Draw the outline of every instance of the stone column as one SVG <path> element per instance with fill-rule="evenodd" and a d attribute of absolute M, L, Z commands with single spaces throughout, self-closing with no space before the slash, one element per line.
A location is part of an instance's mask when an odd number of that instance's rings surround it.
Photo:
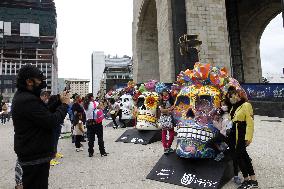
<path fill-rule="evenodd" d="M 196 34 L 199 36 L 199 40 L 202 41 L 201 50 L 200 55 L 199 53 L 200 62 L 205 63 L 210 63 L 216 66 L 225 66 L 230 71 L 231 67 L 230 60 L 230 54 L 229 47 L 227 26 L 226 13 L 225 0 L 186 0 L 186 4 L 187 32 L 190 36 L 192 34 Z"/>
<path fill-rule="evenodd" d="M 158 47 L 159 61 L 159 65 L 160 81 L 167 83 L 172 82 L 175 80 L 175 69 L 174 60 L 173 39 L 172 17 L 171 2 L 171 0 L 156 0 L 157 8 L 157 18 L 158 40 Z"/>

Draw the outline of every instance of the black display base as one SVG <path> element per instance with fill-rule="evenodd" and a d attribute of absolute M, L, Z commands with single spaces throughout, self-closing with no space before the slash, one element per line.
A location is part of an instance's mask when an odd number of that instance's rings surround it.
<path fill-rule="evenodd" d="M 225 185 L 229 181 L 233 178 L 233 165 L 232 160 L 225 160 L 221 162 L 217 162 L 213 160 L 200 159 L 198 160 L 180 158 L 174 153 L 167 155 L 163 155 L 148 175 L 146 179 L 149 179 L 181 186 L 197 189 L 218 189 Z"/>
<path fill-rule="evenodd" d="M 129 120 L 121 120 L 124 122 L 126 127 L 134 127 L 135 125 L 135 119 L 131 119 Z M 114 125 L 113 121 L 112 121 L 105 126 L 107 127 L 113 127 Z M 121 127 L 124 126 L 122 125 L 124 124 L 119 121 L 117 119 L 116 121 L 120 128 Z"/>
<path fill-rule="evenodd" d="M 123 118 L 122 120 L 125 124 L 126 127 L 134 127 L 135 125 L 135 119 L 126 119 L 124 120 Z"/>
<path fill-rule="evenodd" d="M 157 141 L 161 141 L 161 131 L 159 130 L 152 131 L 145 130 L 129 129 L 125 131 L 116 141 L 117 142 L 131 143 L 138 144 L 146 145 Z"/>

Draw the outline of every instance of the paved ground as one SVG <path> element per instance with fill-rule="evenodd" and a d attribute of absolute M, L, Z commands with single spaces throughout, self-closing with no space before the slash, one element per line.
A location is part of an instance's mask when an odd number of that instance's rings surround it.
<path fill-rule="evenodd" d="M 121 129 L 115 130 L 111 128 L 105 128 L 105 143 L 106 149 L 110 154 L 106 157 L 101 158 L 95 145 L 97 154 L 90 159 L 86 150 L 82 152 L 77 153 L 74 146 L 69 139 L 61 139 L 59 145 L 59 149 L 65 156 L 62 160 L 60 165 L 51 168 L 50 175 L 50 188 L 53 189 L 106 188 L 124 189 L 141 188 L 165 189 L 184 188 L 182 187 L 145 179 L 147 175 L 161 156 L 163 152 L 161 143 L 157 142 L 146 146 L 135 144 L 118 143 L 114 142 L 126 129 Z M 281 120 L 278 118 L 272 118 L 255 116 L 255 138 L 253 144 L 247 149 L 251 155 L 259 182 L 262 189 L 275 188 L 284 189 L 284 119 L 281 119 L 282 122 L 269 122 L 260 120 Z M 16 157 L 13 150 L 13 131 L 12 124 L 10 123 L 5 126 L 0 125 L 0 189 L 12 189 L 14 186 L 14 169 Z M 237 188 L 231 181 L 223 188 L 228 189 Z"/>

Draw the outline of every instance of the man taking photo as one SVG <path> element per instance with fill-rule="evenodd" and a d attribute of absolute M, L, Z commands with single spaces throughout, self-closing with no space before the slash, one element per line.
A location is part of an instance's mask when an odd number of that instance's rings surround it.
<path fill-rule="evenodd" d="M 57 107 L 55 112 L 51 113 L 40 97 L 41 90 L 46 88 L 45 76 L 43 74 L 39 69 L 31 65 L 27 65 L 20 68 L 17 78 L 17 91 L 13 99 L 12 108 L 12 116 L 14 127 L 14 149 L 17 155 L 19 163 L 23 170 L 23 188 L 32 189 L 48 189 L 48 181 L 50 165 L 50 161 L 54 154 L 54 149 L 53 130 L 58 124 L 62 123 L 67 113 L 67 110 L 70 99 L 69 94 L 65 92 L 61 94 L 59 100 L 63 103 Z"/>

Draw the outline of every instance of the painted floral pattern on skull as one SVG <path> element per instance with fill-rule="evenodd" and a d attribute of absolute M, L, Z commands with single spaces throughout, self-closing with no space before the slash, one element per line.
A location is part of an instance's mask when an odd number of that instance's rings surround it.
<path fill-rule="evenodd" d="M 137 123 L 136 128 L 139 130 L 159 130 L 157 123 L 157 119 L 158 99 L 158 94 L 155 92 L 144 92 L 138 97 L 137 106 L 138 110 Z"/>

